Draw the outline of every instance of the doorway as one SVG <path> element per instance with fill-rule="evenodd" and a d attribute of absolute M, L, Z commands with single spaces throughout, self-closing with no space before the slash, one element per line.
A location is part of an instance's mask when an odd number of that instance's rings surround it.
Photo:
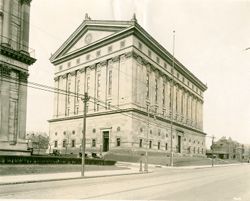
<path fill-rule="evenodd" d="M 103 152 L 108 152 L 109 150 L 109 131 L 103 131 Z"/>

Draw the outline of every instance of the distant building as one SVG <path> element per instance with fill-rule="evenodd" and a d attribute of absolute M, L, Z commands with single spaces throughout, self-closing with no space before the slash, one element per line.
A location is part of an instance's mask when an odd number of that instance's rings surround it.
<path fill-rule="evenodd" d="M 35 62 L 35 59 L 31 57 L 29 47 L 29 32 L 30 4 L 31 0 L 0 0 L 0 78 L 0 155 L 26 155 L 30 153 L 27 150 L 27 144 L 25 140 L 26 124 L 27 87 L 28 71 L 28 67 Z"/>
<path fill-rule="evenodd" d="M 212 154 L 212 152 L 211 150 L 213 150 L 214 155 L 218 157 L 216 158 L 227 159 L 243 159 L 244 149 L 244 145 L 232 140 L 231 138 L 222 137 L 221 139 L 220 139 L 211 146 L 211 149 L 208 153 L 208 155 Z"/>
<path fill-rule="evenodd" d="M 171 141 L 170 131 L 171 109 L 173 105 L 173 149 L 175 154 L 186 155 L 205 155 L 205 134 L 203 130 L 203 94 L 207 87 L 175 58 L 174 70 L 172 70 L 172 55 L 144 30 L 137 22 L 135 17 L 130 21 L 114 21 L 92 20 L 87 16 L 85 20 L 52 56 L 50 60 L 55 65 L 55 72 L 54 76 L 55 86 L 58 90 L 54 99 L 54 113 L 53 118 L 49 120 L 50 128 L 50 139 L 52 146 L 52 150 L 58 150 L 64 153 L 79 153 L 81 148 L 83 121 L 83 107 L 82 96 L 86 91 L 90 97 L 87 107 L 87 117 L 86 148 L 87 152 L 96 152 L 121 151 L 131 150 L 135 152 L 140 151 L 145 151 L 147 140 L 150 152 L 170 153 Z M 171 94 L 171 86 L 172 72 L 174 76 L 174 85 L 173 94 Z M 148 109 L 151 113 L 148 119 Z"/>

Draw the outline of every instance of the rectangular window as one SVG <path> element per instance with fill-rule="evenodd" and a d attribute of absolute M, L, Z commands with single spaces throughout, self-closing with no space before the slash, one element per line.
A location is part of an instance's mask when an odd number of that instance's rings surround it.
<path fill-rule="evenodd" d="M 68 85 L 68 89 L 67 93 L 68 105 L 70 102 L 70 97 L 71 87 L 71 83 L 69 81 Z"/>
<path fill-rule="evenodd" d="M 63 140 L 63 145 L 62 145 L 65 149 L 66 145 L 66 140 Z"/>
<path fill-rule="evenodd" d="M 119 148 L 121 141 L 121 140 L 122 139 L 118 138 L 116 140 L 116 144 Z"/>
<path fill-rule="evenodd" d="M 162 93 L 163 97 L 162 102 L 164 108 L 165 106 L 165 84 L 163 82 L 163 89 Z"/>
<path fill-rule="evenodd" d="M 185 94 L 181 93 L 181 113 L 183 116 L 184 103 L 184 95 Z"/>
<path fill-rule="evenodd" d="M 149 73 L 147 73 L 146 78 L 146 98 L 149 99 Z"/>
<path fill-rule="evenodd" d="M 157 104 L 158 96 L 158 82 L 156 78 L 155 80 L 155 101 Z"/>
<path fill-rule="evenodd" d="M 176 109 L 176 114 L 178 111 L 178 88 L 176 91 L 176 101 L 175 99 L 176 103 L 175 102 Z"/>
<path fill-rule="evenodd" d="M 165 150 L 168 150 L 168 143 L 166 143 L 165 146 Z"/>
<path fill-rule="evenodd" d="M 92 147 L 96 147 L 96 139 L 92 139 Z"/>
<path fill-rule="evenodd" d="M 142 148 L 142 146 L 143 140 L 141 138 L 139 142 L 139 147 Z"/>
<path fill-rule="evenodd" d="M 112 94 L 112 70 L 109 70 L 108 75 L 108 95 L 111 96 Z"/>
<path fill-rule="evenodd" d="M 55 148 L 58 147 L 58 141 L 54 141 L 54 146 Z"/>
<path fill-rule="evenodd" d="M 97 76 L 97 99 L 101 98 L 100 97 L 100 91 L 101 83 L 100 85 L 101 80 L 101 76 L 100 72 Z"/>
<path fill-rule="evenodd" d="M 72 140 L 71 142 L 71 146 L 74 147 L 75 147 L 75 140 Z"/>
<path fill-rule="evenodd" d="M 152 146 L 152 141 L 150 139 L 149 143 L 149 147 L 151 150 Z"/>
<path fill-rule="evenodd" d="M 160 150 L 160 142 L 158 142 L 158 150 Z"/>
<path fill-rule="evenodd" d="M 90 77 L 88 75 L 87 80 L 87 87 L 86 88 L 88 94 L 90 87 Z"/>
<path fill-rule="evenodd" d="M 77 102 L 79 102 L 79 98 L 80 86 L 80 80 L 78 78 L 77 83 L 76 91 L 77 95 Z"/>
<path fill-rule="evenodd" d="M 76 107 L 76 114 L 80 113 L 79 112 L 79 107 Z"/>
<path fill-rule="evenodd" d="M 172 88 L 171 90 L 172 86 L 170 89 L 170 96 L 169 107 L 171 111 L 172 105 Z"/>

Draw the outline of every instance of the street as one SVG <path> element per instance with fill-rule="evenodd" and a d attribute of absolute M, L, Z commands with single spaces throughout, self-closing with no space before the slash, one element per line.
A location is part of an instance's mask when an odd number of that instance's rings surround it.
<path fill-rule="evenodd" d="M 206 168 L 197 169 L 155 168 L 153 173 L 132 175 L 95 178 L 59 181 L 53 182 L 48 182 L 21 184 L 0 186 L 0 199 L 77 199 L 116 200 L 158 200 L 181 201 L 209 201 L 250 200 L 250 165 L 246 164 L 222 167 Z"/>

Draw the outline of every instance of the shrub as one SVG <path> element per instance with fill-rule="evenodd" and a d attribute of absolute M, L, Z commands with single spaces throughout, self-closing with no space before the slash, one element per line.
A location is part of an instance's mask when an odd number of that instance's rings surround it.
<path fill-rule="evenodd" d="M 0 164 L 81 164 L 81 158 L 66 157 L 50 156 L 8 156 L 0 155 Z M 85 164 L 92 165 L 113 165 L 117 162 L 116 161 L 110 160 L 86 158 L 85 160 Z"/>

